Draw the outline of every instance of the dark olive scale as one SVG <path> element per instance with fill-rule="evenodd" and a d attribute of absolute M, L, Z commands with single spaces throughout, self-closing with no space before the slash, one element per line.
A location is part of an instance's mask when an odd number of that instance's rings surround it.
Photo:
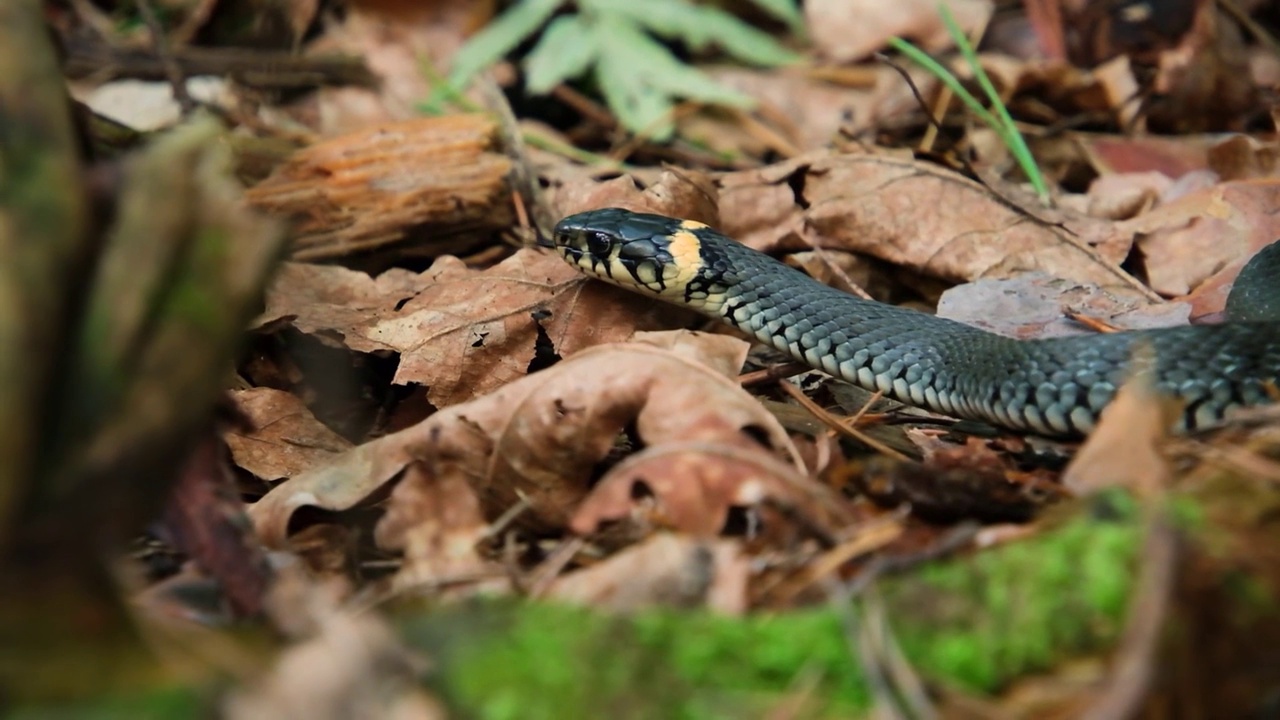
<path fill-rule="evenodd" d="M 1049 435 L 1074 435 L 1088 433 L 1126 375 L 1125 371 L 1139 346 L 1146 346 L 1155 361 L 1155 384 L 1160 391 L 1181 399 L 1186 406 L 1179 426 L 1192 429 L 1219 421 L 1229 408 L 1271 402 L 1268 387 L 1280 382 L 1280 323 L 1274 318 L 1205 326 L 1184 327 L 1025 341 L 1004 337 L 957 322 L 844 294 L 706 227 L 694 230 L 701 267 L 684 288 L 683 301 L 711 316 L 718 317 L 803 362 L 872 391 L 937 412 Z M 569 216 L 557 226 L 557 244 L 567 237 L 595 232 L 611 236 L 619 257 L 626 257 L 633 242 L 645 258 L 677 262 L 670 250 L 676 233 L 691 231 L 678 220 L 608 208 Z M 1258 277 L 1280 277 L 1280 244 L 1274 244 L 1251 262 L 1248 271 Z M 639 290 L 647 285 L 635 277 L 620 284 Z M 665 287 L 646 286 L 654 293 Z"/>

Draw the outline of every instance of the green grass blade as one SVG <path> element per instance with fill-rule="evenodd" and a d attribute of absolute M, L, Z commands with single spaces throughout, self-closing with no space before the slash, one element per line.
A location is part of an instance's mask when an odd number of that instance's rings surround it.
<path fill-rule="evenodd" d="M 936 61 L 929 55 L 909 42 L 897 37 L 891 37 L 889 41 L 890 46 L 901 53 L 933 75 L 949 89 L 958 98 L 984 123 L 1000 132 L 999 122 L 960 82 L 951 72 Z"/>
<path fill-rule="evenodd" d="M 939 4 L 938 11 L 950 35 L 965 59 L 980 86 L 986 94 L 999 121 L 998 125 L 992 125 L 1015 158 L 1035 190 L 1041 201 L 1047 203 L 1049 198 L 1048 188 L 1024 139 L 1018 130 L 1003 101 L 980 63 L 975 50 L 963 31 L 958 25 L 946 4 Z"/>

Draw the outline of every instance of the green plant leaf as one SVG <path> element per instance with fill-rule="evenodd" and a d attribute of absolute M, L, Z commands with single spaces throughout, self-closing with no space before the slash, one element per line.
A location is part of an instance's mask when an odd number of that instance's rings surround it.
<path fill-rule="evenodd" d="M 772 37 L 718 8 L 693 5 L 685 0 L 648 0 L 642 4 L 631 0 L 589 0 L 583 5 L 597 16 L 620 16 L 661 36 L 682 41 L 697 51 L 711 45 L 717 46 L 736 59 L 760 66 L 776 66 L 797 62 L 801 57 L 777 43 Z"/>
<path fill-rule="evenodd" d="M 694 100 L 709 102 L 722 102 L 735 105 L 748 105 L 752 102 L 749 97 L 720 85 L 695 68 L 680 61 L 663 45 L 622 17 L 607 17 L 601 21 L 601 29 L 611 40 L 602 52 L 617 54 L 634 68 L 643 68 L 646 82 L 650 87 L 666 89 L 668 93 Z"/>
<path fill-rule="evenodd" d="M 554 20 L 547 28 L 538 44 L 525 60 L 526 84 L 528 91 L 537 94 L 546 93 L 564 80 L 582 75 L 599 56 L 599 34 L 580 16 L 564 16 Z"/>
<path fill-rule="evenodd" d="M 704 8 L 704 27 L 711 41 L 733 58 L 762 67 L 773 67 L 800 62 L 801 56 L 778 43 L 768 34 L 739 20 L 734 16 L 717 8 Z"/>
<path fill-rule="evenodd" d="M 673 127 L 671 115 L 676 97 L 703 103 L 750 107 L 752 98 L 723 86 L 678 59 L 649 33 L 681 41 L 695 49 L 714 45 L 736 59 L 765 67 L 798 61 L 799 56 L 776 42 L 772 37 L 718 8 L 698 5 L 688 0 L 577 0 L 578 14 L 555 18 L 524 62 L 528 91 L 543 94 L 565 80 L 582 75 L 592 68 L 605 100 L 626 129 L 660 140 L 669 138 Z M 439 104 L 445 97 L 442 91 L 463 86 L 473 73 L 502 58 L 549 19 L 565 0 L 521 0 L 468 42 L 455 58 L 449 83 L 439 83 L 431 99 Z M 791 2 L 791 17 L 799 18 L 792 0 L 769 3 L 780 8 Z"/>
<path fill-rule="evenodd" d="M 752 4 L 773 17 L 787 24 L 793 32 L 801 29 L 803 25 L 803 16 L 795 0 L 751 0 Z"/>
<path fill-rule="evenodd" d="M 618 117 L 623 126 L 635 132 L 644 132 L 654 139 L 661 141 L 669 138 L 673 132 L 672 114 L 673 104 L 669 96 L 654 90 L 637 71 L 627 52 L 618 52 L 616 45 L 603 47 L 596 69 L 596 78 L 605 101 Z"/>
<path fill-rule="evenodd" d="M 454 58 L 450 82 L 460 88 L 476 73 L 501 59 L 527 37 L 532 34 L 559 8 L 564 0 L 521 0 L 470 39 Z"/>
<path fill-rule="evenodd" d="M 579 5 L 585 14 L 597 19 L 623 17 L 631 24 L 640 25 L 666 37 L 698 36 L 701 20 L 701 8 L 685 0 L 647 0 L 643 3 L 632 0 L 580 0 Z"/>

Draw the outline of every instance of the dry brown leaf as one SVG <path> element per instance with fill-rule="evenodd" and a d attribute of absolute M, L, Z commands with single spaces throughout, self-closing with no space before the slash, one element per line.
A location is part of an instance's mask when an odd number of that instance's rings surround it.
<path fill-rule="evenodd" d="M 746 360 L 751 345 L 726 335 L 709 334 L 695 331 L 676 330 L 672 331 L 636 332 L 632 337 L 633 342 L 645 349 L 658 349 L 688 361 L 710 369 L 720 376 L 736 380 Z"/>
<path fill-rule="evenodd" d="M 1104 177 L 1115 174 L 1156 172 L 1170 179 L 1180 178 L 1188 173 L 1204 169 L 1208 161 L 1208 142 L 1199 136 L 1170 138 L 1153 136 L 1123 137 L 1109 135 L 1074 133 L 1070 139 L 1079 146 L 1088 158 L 1094 170 Z"/>
<path fill-rule="evenodd" d="M 1117 298 L 1094 285 L 1053 278 L 1040 273 L 1032 273 L 1009 279 L 986 279 L 958 285 L 945 291 L 938 302 L 937 315 L 1010 337 L 1033 339 L 1084 334 L 1093 331 L 1067 316 L 1068 311 L 1085 315 L 1121 329 L 1143 329 L 1187 325 L 1192 307 L 1187 303 L 1167 303 L 1151 304 L 1135 298 Z"/>
<path fill-rule="evenodd" d="M 231 392 L 231 398 L 238 411 L 250 421 L 254 429 L 250 433 L 231 427 L 223 432 L 223 439 L 229 448 L 235 464 L 260 479 L 268 482 L 291 477 L 328 462 L 351 447 L 351 443 L 318 421 L 300 399 L 290 393 L 269 388 L 254 388 Z"/>
<path fill-rule="evenodd" d="M 487 20 L 494 7 L 489 3 L 478 3 L 467 0 L 435 0 L 428 2 L 393 0 L 360 0 L 346 4 L 344 13 L 327 24 L 326 31 L 307 51 L 314 54 L 337 53 L 361 58 L 380 81 L 374 89 L 351 86 L 324 86 L 317 91 L 314 100 L 321 132 L 329 135 L 361 129 L 375 123 L 421 117 L 421 102 L 432 92 L 431 82 L 423 67 L 442 68 L 472 32 Z"/>
<path fill-rule="evenodd" d="M 1133 127 L 1140 124 L 1142 120 L 1140 104 L 1130 101 L 1142 91 L 1134 72 L 1133 66 L 1128 55 L 1119 55 L 1095 68 L 1092 74 L 1096 77 L 1101 96 L 1105 98 L 1107 110 L 1113 113 L 1121 127 Z"/>
<path fill-rule="evenodd" d="M 898 0 L 892 3 L 881 0 L 808 0 L 804 4 L 806 24 L 815 45 L 826 58 L 836 62 L 862 59 L 885 46 L 890 38 L 897 36 L 909 38 L 927 50 L 935 51 L 950 47 L 952 43 L 938 11 L 938 0 Z M 989 0 L 944 0 L 960 27 L 968 34 L 985 27 L 993 8 Z"/>
<path fill-rule="evenodd" d="M 936 434 L 928 436 L 916 433 L 913 437 L 925 451 L 924 462 L 905 462 L 886 457 L 876 457 L 852 463 L 842 472 L 852 477 L 853 487 L 881 506 L 910 507 L 912 515 L 938 522 L 973 520 L 985 522 L 1026 522 L 1038 510 L 1061 495 L 1055 473 L 1041 469 L 1023 470 L 1012 458 L 1018 452 L 1008 447 L 995 447 L 991 441 L 970 437 L 961 445 L 941 441 Z"/>
<path fill-rule="evenodd" d="M 683 440 L 725 441 L 757 431 L 768 447 L 794 458 L 795 450 L 780 425 L 731 379 L 692 359 L 687 354 L 635 343 L 595 347 L 528 379 L 507 386 L 467 407 L 431 418 L 437 421 L 415 450 L 436 477 L 453 472 L 463 473 L 477 490 L 489 517 L 524 501 L 530 508 L 523 518 L 549 528 L 563 528 L 585 493 L 596 464 L 609 455 L 622 430 L 633 427 L 638 440 L 648 448 Z M 721 366 L 741 363 L 746 345 L 729 337 L 688 334 L 687 340 L 699 354 L 733 355 L 734 361 L 718 361 Z"/>
<path fill-rule="evenodd" d="M 1118 220 L 1130 219 L 1152 208 L 1174 183 L 1165 173 L 1153 171 L 1106 174 L 1099 177 L 1091 184 L 1087 193 L 1089 214 L 1096 217 Z"/>
<path fill-rule="evenodd" d="M 714 226 L 719 222 L 716 186 L 701 172 L 667 169 L 651 182 L 646 184 L 641 175 L 626 175 L 601 183 L 586 177 L 579 177 L 566 183 L 555 192 L 552 204 L 561 216 L 603 207 L 620 207 L 639 212 L 656 213 L 678 218 L 695 220 Z"/>
<path fill-rule="evenodd" d="M 1114 400 L 1103 410 L 1097 426 L 1063 472 L 1062 481 L 1067 490 L 1080 494 L 1088 494 L 1112 487 L 1129 488 L 1142 495 L 1150 496 L 1166 488 L 1172 477 L 1172 471 L 1161 450 L 1177 415 L 1177 403 L 1157 392 L 1153 384 L 1150 371 L 1138 370 L 1118 390 Z M 1140 348 L 1134 360 L 1134 367 L 1151 368 L 1154 359 Z"/>
<path fill-rule="evenodd" d="M 403 646 L 386 622 L 376 614 L 329 610 L 316 620 L 316 635 L 294 645 L 281 654 L 270 671 L 228 694 L 223 709 L 226 717 L 235 720 L 255 720 L 259 718 L 311 718 L 318 720 L 383 717 L 410 720 L 441 720 L 448 715 L 439 703 L 420 689 L 419 684 L 428 662 Z"/>
<path fill-rule="evenodd" d="M 339 513 L 355 507 L 383 489 L 400 475 L 412 460 L 405 442 L 413 437 L 412 428 L 355 447 L 335 459 L 332 463 L 314 468 L 281 483 L 248 508 L 248 512 L 258 535 L 267 547 L 280 548 L 286 545 L 289 522 L 296 510 L 303 507 L 315 507 Z"/>
<path fill-rule="evenodd" d="M 717 82 L 754 97 L 758 104 L 756 114 L 776 129 L 793 148 L 803 152 L 827 147 L 846 123 L 869 123 L 875 119 L 874 109 L 877 96 L 870 92 L 841 86 L 792 69 L 766 71 L 758 69 L 726 66 L 706 69 Z M 769 151 L 782 152 L 787 149 L 744 126 L 737 119 L 724 120 L 722 114 L 696 113 L 679 120 L 681 136 L 696 141 L 712 150 L 738 156 L 761 157 Z M 892 72 L 887 67 L 867 68 L 868 77 L 874 81 L 883 72 Z M 797 153 L 785 152 L 788 157 Z"/>
<path fill-rule="evenodd" d="M 787 263 L 802 270 L 807 274 L 823 283 L 851 293 L 867 293 L 870 297 L 887 298 L 900 289 L 893 272 L 887 272 L 885 264 L 855 253 L 833 250 L 821 250 L 795 252 L 786 257 Z"/>
<path fill-rule="evenodd" d="M 1132 281 L 1115 267 L 1128 253 L 1131 236 L 1113 231 L 1113 224 L 1060 212 L 1074 232 L 1035 219 L 1009 206 L 980 185 L 936 165 L 884 155 L 813 155 L 757 170 L 731 174 L 722 178 L 721 213 L 727 222 L 723 229 L 755 249 L 803 249 L 810 245 L 849 250 L 873 256 L 948 280 L 970 280 L 986 277 L 1006 277 L 1037 270 L 1066 279 L 1094 283 L 1123 293 Z M 792 209 L 779 219 L 782 204 L 789 203 Z"/>
<path fill-rule="evenodd" d="M 782 506 L 797 512 L 829 533 L 851 520 L 840 501 L 819 484 L 808 482 L 805 476 L 744 438 L 737 442 L 670 442 L 647 448 L 631 456 L 607 472 L 578 509 L 571 522 L 571 529 L 584 536 L 596 532 L 603 523 L 634 519 L 642 527 L 658 525 L 700 537 L 715 537 L 723 531 L 731 508 L 759 508 L 765 519 L 755 531 L 782 545 L 795 534 L 786 531 L 796 525 L 782 520 L 771 507 Z M 726 432 L 728 440 L 738 439 Z"/>
<path fill-rule="evenodd" d="M 363 575 L 365 569 L 354 566 L 362 561 L 355 552 L 360 546 L 365 529 L 356 524 L 348 523 L 344 524 L 336 520 L 306 526 L 289 537 L 288 552 L 297 557 L 306 570 L 309 577 L 319 580 L 343 581 Z"/>
<path fill-rule="evenodd" d="M 292 511 L 307 504 L 337 511 L 352 507 L 391 481 L 414 459 L 422 460 L 423 473 L 414 475 L 414 483 L 433 483 L 447 477 L 463 477 L 479 495 L 485 516 L 493 518 L 522 500 L 530 509 L 521 519 L 536 526 L 563 528 L 586 492 L 595 466 L 611 452 L 620 431 L 630 427 L 648 448 L 684 439 L 720 443 L 748 432 L 791 459 L 797 455 L 789 438 L 777 421 L 737 384 L 735 378 L 748 344 L 727 336 L 680 332 L 676 349 L 665 349 L 641 342 L 606 345 L 586 350 L 537 374 L 519 379 L 484 397 L 440 411 L 418 425 L 355 448 L 329 467 L 317 469 L 285 482 L 263 497 L 250 511 L 261 536 L 271 546 L 283 543 Z M 392 504 L 400 502 L 420 490 L 402 482 L 393 494 Z M 655 333 L 653 339 L 671 344 L 668 333 Z"/>
<path fill-rule="evenodd" d="M 285 320 L 301 331 L 360 352 L 398 352 L 401 357 L 393 383 L 427 385 L 429 401 L 436 407 L 447 407 L 483 394 L 527 374 L 541 335 L 552 345 L 544 350 L 566 356 L 588 346 L 625 339 L 635 331 L 671 326 L 683 311 L 666 304 L 647 302 L 633 294 L 587 279 L 550 252 L 525 248 L 493 268 L 475 272 L 453 257 L 440 257 L 430 269 L 418 275 L 395 269 L 373 279 L 358 272 L 330 266 L 286 265 L 268 294 L 266 312 L 258 319 L 261 326 Z"/>
<path fill-rule="evenodd" d="M 375 539 L 380 547 L 403 551 L 403 562 L 392 581 L 392 588 L 399 591 L 421 588 L 437 591 L 446 583 L 467 581 L 469 590 L 494 585 L 483 580 L 496 579 L 505 586 L 505 576 L 502 567 L 481 557 L 478 546 L 489 528 L 475 493 L 462 474 L 449 474 L 431 478 L 421 476 L 424 471 L 422 463 L 412 463 L 388 507 L 386 515 L 376 528 Z"/>
<path fill-rule="evenodd" d="M 365 273 L 337 266 L 294 263 L 285 263 L 279 269 L 266 295 L 266 307 L 255 323 L 258 328 L 285 320 L 302 332 L 319 336 L 341 346 L 359 349 L 343 342 L 346 338 L 354 334 L 358 344 L 360 333 L 349 332 L 351 328 L 363 326 L 374 316 L 388 312 L 398 304 L 413 298 L 430 284 L 431 276 L 400 269 L 391 269 L 374 278 Z M 388 348 L 370 347 L 368 351 Z"/>
<path fill-rule="evenodd" d="M 747 608 L 747 585 L 750 575 L 749 559 L 737 543 L 730 541 L 701 541 L 670 533 L 661 533 L 613 555 L 599 564 L 557 578 L 546 593 L 546 598 L 622 612 L 632 611 L 656 605 L 689 608 L 706 608 L 723 614 L 741 615 Z"/>
<path fill-rule="evenodd" d="M 1184 296 L 1218 274 L 1216 284 L 1224 284 L 1223 278 L 1233 279 L 1248 258 L 1280 236 L 1280 215 L 1274 211 L 1280 204 L 1280 178 L 1219 183 L 1176 199 L 1135 218 L 1116 224 L 1120 230 L 1143 237 L 1139 242 L 1149 283 L 1153 289 L 1166 296 Z M 1195 302 L 1195 315 L 1221 310 L 1221 304 L 1213 308 L 1207 297 Z"/>
<path fill-rule="evenodd" d="M 1244 135 L 1233 135 L 1209 148 L 1208 160 L 1209 166 L 1218 176 L 1227 181 L 1274 177 L 1280 174 L 1280 143 L 1274 140 L 1268 141 Z"/>
<path fill-rule="evenodd" d="M 1147 118 L 1151 128 L 1187 134 L 1217 130 L 1244 130 L 1245 118 L 1259 108 L 1259 88 L 1254 85 L 1249 70 L 1248 56 L 1241 28 L 1222 12 L 1216 3 L 1200 2 L 1186 5 L 1195 6 L 1195 15 L 1189 31 L 1182 36 L 1177 46 L 1159 53 L 1156 74 L 1151 83 L 1152 92 L 1159 99 L 1149 104 Z"/>
<path fill-rule="evenodd" d="M 820 158 L 822 154 L 814 154 L 752 170 L 728 173 L 720 177 L 719 205 L 722 222 L 718 225 L 713 225 L 746 245 L 766 252 L 777 248 L 781 242 L 789 241 L 800 249 L 796 231 L 802 208 L 796 187 L 802 188 L 809 167 L 808 163 Z"/>

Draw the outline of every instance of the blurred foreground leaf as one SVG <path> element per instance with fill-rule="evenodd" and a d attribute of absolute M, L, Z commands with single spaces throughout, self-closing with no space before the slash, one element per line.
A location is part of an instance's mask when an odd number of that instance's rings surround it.
<path fill-rule="evenodd" d="M 215 404 L 232 369 L 247 321 L 260 305 L 264 285 L 283 245 L 281 229 L 248 209 L 232 176 L 232 155 L 220 124 L 211 118 L 198 118 L 160 137 L 118 166 L 85 167 L 69 114 L 65 85 L 50 46 L 38 1 L 0 2 L 0 697 L 63 696 L 135 682 L 163 671 L 136 637 L 109 566 L 127 538 L 155 516 L 195 443 L 212 431 Z"/>
<path fill-rule="evenodd" d="M 35 2 L 28 0 L 0 3 L 0 459 L 0 555 L 4 553 L 9 527 L 38 466 L 37 443 L 47 422 L 47 392 L 55 378 L 54 367 L 65 349 L 63 329 L 78 286 L 80 265 L 90 250 L 85 233 L 86 195 L 81 181 L 78 152 L 62 79 Z"/>

